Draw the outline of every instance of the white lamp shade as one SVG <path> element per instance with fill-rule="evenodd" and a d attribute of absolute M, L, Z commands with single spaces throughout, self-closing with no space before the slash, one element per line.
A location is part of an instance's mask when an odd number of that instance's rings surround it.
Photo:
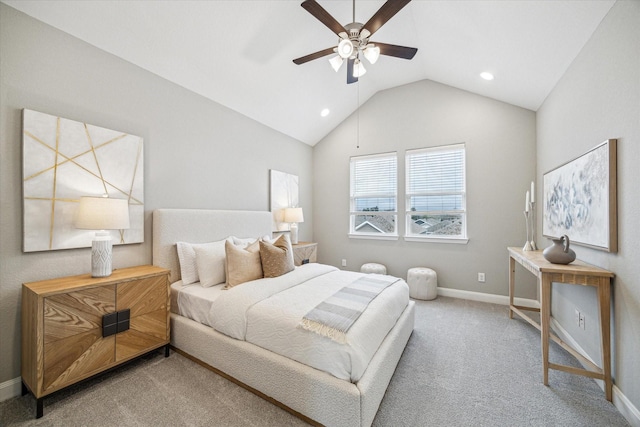
<path fill-rule="evenodd" d="M 287 208 L 285 209 L 284 218 L 284 222 L 291 223 L 299 223 L 304 222 L 303 212 L 302 208 L 297 207 L 299 208 Z"/>
<path fill-rule="evenodd" d="M 75 227 L 80 229 L 101 230 L 121 230 L 130 228 L 128 200 L 124 199 L 119 199 L 103 197 L 81 197 L 80 203 L 75 218 Z"/>
<path fill-rule="evenodd" d="M 343 39 L 339 42 L 338 49 L 338 55 L 344 59 L 348 58 L 352 55 L 354 50 L 354 46 L 350 39 Z"/>
<path fill-rule="evenodd" d="M 363 65 L 361 61 L 357 58 L 354 63 L 353 72 L 353 76 L 355 77 L 359 77 L 363 76 L 366 72 L 366 70 Z"/>
<path fill-rule="evenodd" d="M 380 53 L 380 49 L 378 46 L 372 45 L 368 45 L 364 50 L 364 55 L 371 64 L 373 64 L 378 60 Z"/>
<path fill-rule="evenodd" d="M 337 72 L 340 68 L 343 62 L 343 58 L 341 56 L 337 55 L 337 56 L 332 57 L 329 61 L 333 69 Z"/>

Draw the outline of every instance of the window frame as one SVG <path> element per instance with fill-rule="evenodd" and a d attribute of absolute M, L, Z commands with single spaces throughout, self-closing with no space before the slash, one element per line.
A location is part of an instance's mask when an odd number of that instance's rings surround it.
<path fill-rule="evenodd" d="M 467 221 L 468 213 L 467 209 L 466 162 L 466 147 L 465 143 L 458 143 L 447 145 L 414 149 L 405 151 L 405 232 L 403 237 L 405 241 L 421 242 L 465 244 L 468 242 L 467 225 Z M 454 151 L 461 150 L 463 155 L 462 160 L 462 172 L 463 176 L 462 181 L 463 186 L 462 191 L 412 192 L 410 179 L 411 171 L 411 166 L 410 157 L 414 155 L 430 152 Z M 432 235 L 424 236 L 412 233 L 412 227 L 413 220 L 410 218 L 415 215 L 432 215 L 435 214 L 448 215 L 450 214 L 461 215 L 462 222 L 461 227 L 461 234 L 453 236 L 443 235 Z M 411 198 L 418 196 L 428 196 L 430 195 L 446 195 L 461 196 L 461 209 L 443 210 L 411 211 Z"/>
<path fill-rule="evenodd" d="M 350 157 L 349 222 L 349 231 L 348 235 L 350 238 L 384 240 L 397 240 L 399 236 L 398 229 L 398 152 L 387 152 L 382 153 Z M 355 164 L 359 161 L 371 160 L 375 158 L 393 160 L 395 163 L 395 184 L 393 188 L 393 193 L 382 192 L 378 193 L 367 193 L 355 194 Z M 395 209 L 392 211 L 376 211 L 375 215 L 392 218 L 394 226 L 394 232 L 390 233 L 386 233 L 360 232 L 356 230 L 355 223 L 356 217 L 362 215 L 370 215 L 370 211 L 362 211 L 356 210 L 356 199 L 364 197 L 379 198 L 391 198 L 395 199 Z"/>

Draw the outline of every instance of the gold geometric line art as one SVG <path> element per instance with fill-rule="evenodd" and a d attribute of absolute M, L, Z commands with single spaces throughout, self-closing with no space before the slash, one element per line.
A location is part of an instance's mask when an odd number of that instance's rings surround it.
<path fill-rule="evenodd" d="M 138 136 L 30 110 L 24 108 L 22 133 L 23 139 L 23 251 L 27 252 L 73 248 L 90 247 L 94 235 L 93 231 L 76 229 L 73 220 L 80 197 L 107 193 L 111 197 L 126 198 L 130 207 L 131 229 L 109 231 L 115 244 L 139 243 L 144 241 L 144 186 L 143 139 Z M 48 208 L 42 209 L 44 203 Z"/>
<path fill-rule="evenodd" d="M 99 165 L 96 156 L 95 151 L 129 135 L 127 134 L 123 134 L 104 143 L 100 144 L 72 157 L 68 157 L 50 146 L 26 130 L 24 133 L 56 154 L 64 158 L 64 160 L 44 169 L 24 178 L 24 182 L 36 177 L 57 167 L 65 164 L 69 162 L 90 174 L 103 182 L 104 190 L 105 195 L 108 191 L 106 185 L 112 186 L 115 190 L 128 198 L 131 204 L 143 204 L 143 202 L 137 199 L 132 197 L 132 193 L 124 190 L 109 181 L 89 170 L 73 160 L 92 152 L 99 170 Z M 140 152 L 142 145 L 142 141 L 140 141 L 134 172 L 134 179 Z M 131 188 L 134 184 L 132 179 Z M 136 203 L 131 203 L 132 201 Z"/>
<path fill-rule="evenodd" d="M 54 200 L 58 202 L 78 203 L 81 201 L 78 199 L 56 198 L 54 199 L 50 197 L 40 197 L 26 196 L 25 195 L 24 200 L 31 200 L 48 201 L 52 201 Z M 136 203 L 130 203 L 130 205 L 143 205 L 142 203 L 138 202 Z M 134 200 L 135 202 L 135 199 L 131 199 Z"/>
<path fill-rule="evenodd" d="M 74 160 L 94 151 L 91 149 L 76 155 L 72 157 L 68 157 L 62 153 L 57 153 L 57 150 L 51 147 L 40 139 L 35 136 L 29 132 L 25 130 L 24 134 L 32 138 L 41 144 L 48 149 L 61 156 L 65 158 L 65 160 L 56 164 L 60 166 L 68 162 L 72 162 L 77 166 L 91 173 L 90 171 L 73 161 Z M 123 134 L 119 136 L 99 145 L 94 148 L 99 149 L 124 137 L 129 136 L 128 134 Z M 29 176 L 24 179 L 25 181 L 35 177 L 54 168 L 54 165 L 37 172 Z M 98 178 L 98 175 L 93 174 Z"/>
<path fill-rule="evenodd" d="M 104 178 L 101 170 L 99 162 L 94 149 L 93 142 L 91 137 L 86 123 L 83 123 L 84 127 L 87 138 L 87 142 L 89 143 L 90 149 L 97 167 L 100 176 L 99 178 L 102 182 L 104 190 L 104 194 L 108 194 L 108 191 L 106 186 L 104 182 Z"/>
<path fill-rule="evenodd" d="M 79 199 L 75 199 L 57 198 L 56 199 L 44 197 L 29 197 L 27 196 L 23 198 L 26 200 L 33 200 L 48 201 L 52 201 L 54 200 L 60 202 L 79 203 L 80 201 Z"/>
<path fill-rule="evenodd" d="M 57 173 L 57 167 L 59 147 L 60 129 L 60 118 L 57 118 L 56 123 L 56 138 L 55 142 L 56 146 L 55 153 L 55 160 L 53 182 L 52 196 L 51 211 L 50 221 L 49 244 L 49 249 L 52 249 L 53 245 L 54 230 L 55 220 L 55 199 L 56 195 Z"/>

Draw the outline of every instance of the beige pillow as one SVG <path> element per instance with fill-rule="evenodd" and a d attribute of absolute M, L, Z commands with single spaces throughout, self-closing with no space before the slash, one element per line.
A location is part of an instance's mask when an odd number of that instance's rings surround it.
<path fill-rule="evenodd" d="M 227 283 L 223 289 L 228 289 L 235 286 L 249 281 L 258 279 L 263 277 L 260 255 L 260 247 L 258 241 L 251 243 L 244 249 L 235 245 L 228 241 L 225 243 L 226 261 L 226 273 Z"/>
<path fill-rule="evenodd" d="M 260 255 L 264 277 L 278 277 L 295 269 L 292 247 L 288 235 L 281 235 L 273 244 L 268 242 L 260 241 Z"/>

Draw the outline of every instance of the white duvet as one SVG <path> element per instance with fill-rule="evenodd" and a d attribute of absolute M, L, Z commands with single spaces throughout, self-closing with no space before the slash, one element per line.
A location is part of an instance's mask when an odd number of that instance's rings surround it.
<path fill-rule="evenodd" d="M 359 380 L 379 346 L 409 303 L 409 288 L 404 280 L 399 280 L 387 288 L 373 300 L 347 333 L 347 344 L 341 344 L 310 331 L 297 327 L 304 315 L 320 303 L 364 274 L 345 271 L 327 265 L 312 263 L 298 267 L 293 271 L 277 278 L 267 278 L 248 282 L 221 293 L 212 303 L 206 323 L 218 331 L 236 339 L 245 340 L 266 349 L 329 373 L 339 378 L 355 382 Z"/>

